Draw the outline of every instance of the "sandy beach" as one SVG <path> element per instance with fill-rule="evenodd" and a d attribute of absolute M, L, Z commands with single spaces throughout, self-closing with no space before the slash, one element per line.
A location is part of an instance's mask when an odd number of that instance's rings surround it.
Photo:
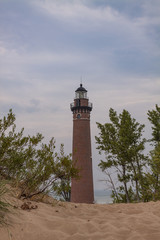
<path fill-rule="evenodd" d="M 30 201 L 23 201 L 12 197 L 11 202 L 14 207 L 14 209 L 8 214 L 6 219 L 9 225 L 7 226 L 0 227 L 0 240 L 103 240 L 143 240 L 160 240 L 160 202 L 155 202 L 131 204 L 113 204 L 109 205 L 99 204 L 85 204 L 63 203 L 54 201 L 49 203 Z M 30 209 L 23 210 L 24 203 L 29 206 Z"/>

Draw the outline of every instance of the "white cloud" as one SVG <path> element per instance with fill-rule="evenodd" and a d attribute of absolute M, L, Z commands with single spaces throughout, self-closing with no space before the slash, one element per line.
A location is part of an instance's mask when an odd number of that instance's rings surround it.
<path fill-rule="evenodd" d="M 101 21 L 107 20 L 109 22 L 114 22 L 117 18 L 121 18 L 117 11 L 113 9 L 108 6 L 104 8 L 91 8 L 86 5 L 85 5 L 83 1 L 61 1 L 47 0 L 45 1 L 36 1 L 36 5 L 53 16 L 61 20 L 82 20 L 83 22 L 87 19 L 88 20 L 94 20 L 94 23 L 100 20 Z"/>
<path fill-rule="evenodd" d="M 150 15 L 146 9 L 149 9 L 150 5 L 144 4 L 144 14 L 139 17 L 132 19 L 127 15 L 123 13 L 118 11 L 118 9 L 114 9 L 108 5 L 104 7 L 90 7 L 89 5 L 85 5 L 83 1 L 62 1 L 46 0 L 44 1 L 36 1 L 36 7 L 40 8 L 45 13 L 57 19 L 61 22 L 68 28 L 72 28 L 72 32 L 81 32 L 81 34 L 86 34 L 86 40 L 90 34 L 96 34 L 97 42 L 98 40 L 101 42 L 103 38 L 106 39 L 106 43 L 105 50 L 109 50 L 111 47 L 115 50 L 118 48 L 127 51 L 127 49 L 136 48 L 140 52 L 146 52 L 152 55 L 160 56 L 160 50 L 157 44 L 152 38 L 151 29 L 147 28 L 152 24 L 152 28 L 158 24 L 160 24 L 160 19 L 159 15 L 154 16 L 154 11 L 157 11 L 156 7 L 152 7 L 152 15 Z M 114 40 L 109 43 L 108 40 L 110 39 Z M 89 39 L 92 41 L 92 38 Z"/>
<path fill-rule="evenodd" d="M 6 49 L 5 48 L 0 46 L 0 55 L 1 57 L 5 55 L 6 53 Z"/>
<path fill-rule="evenodd" d="M 70 53 L 56 53 L 47 51 L 45 52 L 26 52 L 25 49 L 22 53 L 21 49 L 7 49 L 6 47 L 2 46 L 2 42 L 0 48 L 0 57 L 2 57 L 2 64 L 4 61 L 4 63 L 23 64 L 41 64 L 58 63 L 62 63 L 60 64 L 74 62 L 79 60 L 79 56 L 74 55 Z"/>

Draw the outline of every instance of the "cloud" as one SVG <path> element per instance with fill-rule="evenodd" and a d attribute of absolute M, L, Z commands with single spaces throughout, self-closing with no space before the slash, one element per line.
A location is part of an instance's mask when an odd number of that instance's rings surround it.
<path fill-rule="evenodd" d="M 97 57 L 97 60 L 100 57 L 104 63 L 109 58 L 110 62 L 123 71 L 131 71 L 144 72 L 144 67 L 149 74 L 158 71 L 158 66 L 157 61 L 160 56 L 160 50 L 158 44 L 155 40 L 153 30 L 158 22 L 160 23 L 159 16 L 147 15 L 147 10 L 143 11 L 144 15 L 139 16 L 136 18 L 132 18 L 120 11 L 108 5 L 96 7 L 90 7 L 90 5 L 86 5 L 83 1 L 65 1 L 65 3 L 60 1 L 38 1 L 36 6 L 43 10 L 47 14 L 57 20 L 61 30 L 62 23 L 71 35 L 66 38 L 68 50 L 72 50 L 73 38 L 74 40 L 74 53 L 78 55 L 77 49 L 80 49 L 84 53 L 87 48 L 87 52 L 91 54 L 92 58 Z M 154 17 L 157 19 L 154 27 L 152 25 L 152 34 L 150 34 L 151 30 L 149 27 L 152 21 L 154 26 Z M 142 5 L 141 8 L 147 8 Z M 65 43 L 63 48 L 65 50 Z"/>
<path fill-rule="evenodd" d="M 82 69 L 90 74 L 94 71 L 99 73 L 106 70 L 112 72 L 115 68 L 122 73 L 127 71 L 130 72 L 140 74 L 146 70 L 146 74 L 156 74 L 159 68 L 158 59 L 160 55 L 160 50 L 158 45 L 149 33 L 148 26 L 150 19 L 154 17 L 153 15 L 142 15 L 134 19 L 123 12 L 118 7 L 112 6 L 110 1 L 106 1 L 104 5 L 102 0 L 98 6 L 98 1 L 94 1 L 94 5 L 89 1 L 55 1 L 47 0 L 45 1 L 31 1 L 27 4 L 34 7 L 34 13 L 37 19 L 43 19 L 43 25 L 33 18 L 33 14 L 30 10 L 30 18 L 28 19 L 24 10 L 24 17 L 27 21 L 29 27 L 26 27 L 26 22 L 22 21 L 22 26 L 16 27 L 19 23 L 14 26 L 16 35 L 24 37 L 22 45 L 9 48 L 7 43 L 5 48 L 1 46 L 1 53 L 3 56 L 3 71 L 5 71 L 5 67 L 9 62 L 10 66 L 8 69 L 11 73 L 15 71 L 24 73 L 24 71 L 31 72 L 33 69 L 41 74 L 47 73 L 51 74 L 72 68 L 72 71 L 78 71 L 82 74 Z M 18 28 L 25 28 L 25 36 Z M 143 8 L 148 10 L 147 6 Z M 49 66 L 52 66 L 53 72 Z M 147 14 L 147 10 L 143 12 Z"/>
<path fill-rule="evenodd" d="M 41 7 L 41 9 L 49 13 L 54 17 L 61 20 L 61 21 L 72 20 L 76 21 L 76 25 L 77 23 L 79 24 L 83 23 L 84 26 L 86 20 L 89 21 L 93 21 L 93 26 L 100 21 L 114 22 L 116 20 L 121 17 L 116 10 L 113 9 L 108 6 L 104 8 L 90 8 L 89 6 L 85 5 L 83 1 L 54 1 L 48 0 L 48 1 L 41 2 L 43 1 L 37 1 L 36 4 L 37 6 Z"/>
<path fill-rule="evenodd" d="M 18 49 L 8 49 L 4 46 L 2 45 L 2 41 L 0 44 L 0 57 L 2 57 L 2 64 L 4 61 L 5 65 L 6 63 L 23 64 L 28 64 L 32 65 L 32 64 L 36 65 L 40 64 L 39 65 L 45 64 L 46 65 L 51 63 L 55 64 L 54 63 L 68 64 L 72 62 L 78 61 L 79 57 L 72 54 L 66 53 L 57 53 L 46 51 L 45 53 L 44 51 L 40 52 L 27 52 L 24 50 L 23 52 L 17 48 Z"/>

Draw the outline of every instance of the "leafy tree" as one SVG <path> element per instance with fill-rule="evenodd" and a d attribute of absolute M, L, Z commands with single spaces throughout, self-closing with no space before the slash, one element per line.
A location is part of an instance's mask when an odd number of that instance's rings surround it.
<path fill-rule="evenodd" d="M 144 145 L 146 141 L 142 136 L 144 127 L 145 126 L 140 124 L 133 118 L 132 118 L 128 111 L 124 110 L 121 114 L 117 115 L 116 111 L 111 108 L 109 111 L 109 115 L 111 123 L 107 123 L 103 124 L 97 123 L 100 132 L 98 137 L 96 137 L 96 142 L 100 153 L 104 152 L 106 157 L 105 161 L 101 160 L 99 165 L 102 171 L 112 168 L 116 169 L 118 181 L 123 184 L 119 186 L 116 191 L 113 191 L 113 197 L 117 200 L 115 201 L 129 202 L 137 200 L 138 202 L 141 199 L 144 191 L 143 184 L 144 180 L 143 171 L 142 171 L 146 161 L 146 157 L 143 155 Z M 117 191 L 118 193 L 118 198 L 117 196 Z M 116 198 L 114 197 L 116 193 Z"/>
<path fill-rule="evenodd" d="M 53 137 L 48 144 L 42 143 L 43 137 L 40 133 L 34 136 L 23 136 L 24 129 L 17 133 L 16 130 L 15 120 L 15 116 L 12 112 L 12 110 L 10 110 L 7 116 L 0 120 L 0 175 L 8 179 L 12 179 L 12 182 L 16 183 L 21 190 L 19 197 L 31 198 L 32 196 L 49 191 L 53 185 L 58 185 L 62 181 L 64 186 L 64 184 L 68 185 L 71 177 L 76 177 L 77 171 L 71 163 L 70 160 L 70 156 L 65 155 L 63 150 L 63 146 L 61 146 L 60 153 L 59 155 L 55 150 L 55 141 Z M 67 187 L 64 191 L 67 192 Z"/>
<path fill-rule="evenodd" d="M 156 145 L 160 143 L 160 107 L 156 104 L 155 108 L 157 109 L 153 110 L 149 110 L 148 113 L 148 118 L 150 122 L 152 125 L 152 136 L 153 138 L 149 141 L 154 142 L 155 146 Z"/>
<path fill-rule="evenodd" d="M 23 164 L 21 168 L 17 173 L 16 179 L 21 189 L 21 196 L 23 196 L 27 198 L 31 197 L 40 193 L 46 192 L 51 185 L 56 181 L 58 177 L 54 174 L 56 170 L 55 167 L 54 159 L 57 153 L 55 153 L 55 143 L 54 138 L 51 139 L 48 145 L 43 143 L 41 144 L 41 148 L 36 149 L 36 145 L 41 142 L 41 137 L 39 134 L 35 137 L 33 137 L 29 139 L 29 144 L 27 148 L 25 149 L 24 160 Z"/>
<path fill-rule="evenodd" d="M 149 161 L 150 168 L 150 172 L 149 172 L 146 174 L 147 180 L 146 188 L 149 201 L 150 200 L 160 200 L 160 144 L 158 144 L 155 148 L 155 149 L 151 151 L 151 157 Z"/>
<path fill-rule="evenodd" d="M 51 169 L 47 166 L 53 164 L 53 158 L 50 157 L 50 161 L 47 162 L 48 155 L 52 155 L 51 149 L 55 147 L 53 140 L 51 140 L 49 146 L 42 144 L 41 149 L 36 149 L 37 145 L 41 143 L 43 136 L 39 132 L 36 136 L 32 136 L 24 137 L 23 135 L 24 129 L 22 128 L 20 132 L 16 133 L 15 116 L 12 112 L 12 110 L 10 110 L 7 117 L 4 116 L 4 118 L 0 120 L 0 171 L 1 175 L 8 179 L 11 179 L 18 183 L 19 186 L 21 186 L 21 196 L 31 197 L 33 194 L 37 194 L 40 191 L 44 191 L 45 187 L 40 190 L 39 188 L 42 184 L 46 186 L 45 182 L 49 180 L 48 179 L 51 174 Z"/>
<path fill-rule="evenodd" d="M 23 133 L 24 129 L 22 128 L 20 132 L 16 134 L 15 116 L 10 108 L 8 115 L 2 119 L 0 119 L 0 174 L 6 176 L 7 178 L 14 177 L 22 166 L 24 159 L 24 149 L 27 145 L 30 138 L 31 137 L 23 137 Z"/>
<path fill-rule="evenodd" d="M 149 159 L 150 172 L 149 172 L 146 174 L 147 180 L 146 188 L 148 192 L 149 198 L 151 200 L 160 200 L 160 108 L 156 103 L 155 110 L 149 110 L 148 113 L 148 118 L 152 125 L 152 139 L 150 139 L 151 145 L 155 146 L 154 147 L 154 148 L 150 153 L 150 161 Z"/>
<path fill-rule="evenodd" d="M 64 152 L 64 145 L 62 144 L 61 143 L 60 152 L 57 157 L 56 162 L 56 173 L 59 179 L 59 180 L 54 183 L 52 188 L 54 192 L 64 200 L 66 201 L 70 201 L 71 195 L 71 178 L 78 178 L 79 171 L 78 169 L 74 167 L 71 157 L 71 154 L 67 155 Z"/>

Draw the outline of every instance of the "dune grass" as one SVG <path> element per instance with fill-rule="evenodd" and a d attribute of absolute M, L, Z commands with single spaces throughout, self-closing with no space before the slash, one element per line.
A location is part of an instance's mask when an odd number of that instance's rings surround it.
<path fill-rule="evenodd" d="M 5 200 L 4 196 L 7 191 L 6 185 L 5 181 L 0 181 L 0 225 L 6 224 L 5 217 L 6 212 L 10 211 L 9 210 L 9 205 Z"/>

